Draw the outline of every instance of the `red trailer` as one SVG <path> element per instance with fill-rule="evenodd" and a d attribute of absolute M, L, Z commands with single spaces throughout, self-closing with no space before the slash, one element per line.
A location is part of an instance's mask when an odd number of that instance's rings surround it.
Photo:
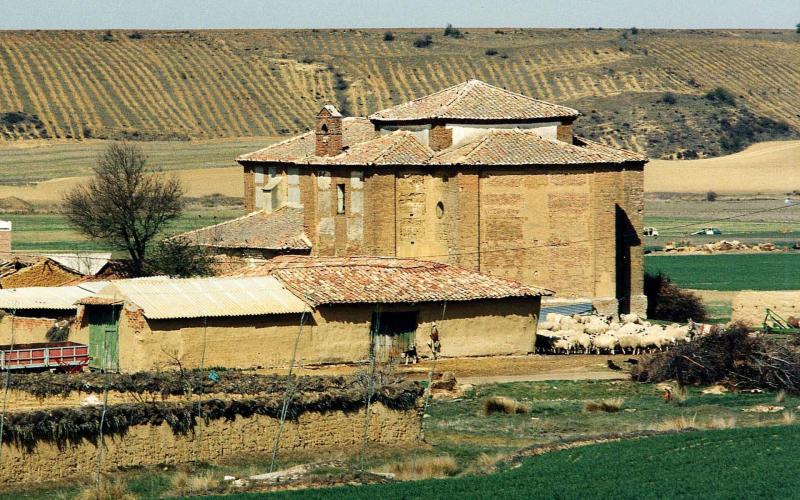
<path fill-rule="evenodd" d="M 72 373 L 81 371 L 90 361 L 88 345 L 72 342 L 53 342 L 51 343 L 38 343 L 10 345 L 0 345 L 0 370 L 45 370 L 52 369 Z"/>

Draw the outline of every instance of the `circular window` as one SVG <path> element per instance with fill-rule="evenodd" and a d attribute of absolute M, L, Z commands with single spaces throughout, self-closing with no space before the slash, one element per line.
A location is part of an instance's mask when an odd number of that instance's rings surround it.
<path fill-rule="evenodd" d="M 443 218 L 445 209 L 444 208 L 443 201 L 442 203 L 441 201 L 437 203 L 436 208 L 436 214 L 439 219 Z"/>

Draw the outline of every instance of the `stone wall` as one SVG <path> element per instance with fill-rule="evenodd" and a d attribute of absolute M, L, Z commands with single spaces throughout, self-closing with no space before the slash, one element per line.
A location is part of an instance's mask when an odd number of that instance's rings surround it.
<path fill-rule="evenodd" d="M 786 320 L 789 316 L 800 317 L 800 291 L 743 291 L 734 295 L 732 302 L 732 322 L 741 321 L 750 326 L 759 326 L 763 323 L 767 309 L 771 309 L 781 316 Z"/>
<path fill-rule="evenodd" d="M 108 472 L 129 467 L 177 464 L 196 461 L 215 462 L 249 456 L 265 455 L 271 452 L 279 424 L 277 419 L 260 414 L 245 418 L 238 416 L 232 421 L 221 419 L 206 423 L 199 421 L 195 431 L 184 435 L 175 434 L 166 423 L 160 426 L 141 425 L 130 428 L 125 434 L 108 437 L 102 459 L 102 470 Z M 94 441 L 84 440 L 78 443 L 69 443 L 62 449 L 52 443 L 40 441 L 31 451 L 4 443 L 0 470 L 0 483 L 11 485 L 48 481 L 90 477 L 95 473 L 98 449 Z M 362 441 L 366 414 L 364 408 L 357 411 L 305 412 L 295 421 L 287 420 L 281 436 L 279 452 L 335 450 L 346 453 L 350 450 L 358 450 Z M 418 409 L 404 410 L 392 410 L 376 402 L 370 409 L 369 441 L 380 446 L 408 446 L 415 442 L 420 426 L 420 413 Z"/>

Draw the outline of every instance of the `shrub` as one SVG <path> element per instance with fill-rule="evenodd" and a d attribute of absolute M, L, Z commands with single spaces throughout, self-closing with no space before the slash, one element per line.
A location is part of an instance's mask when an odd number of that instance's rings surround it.
<path fill-rule="evenodd" d="M 712 191 L 708 191 L 706 194 L 706 201 L 713 202 L 717 200 L 718 196 L 718 194 L 716 192 Z"/>
<path fill-rule="evenodd" d="M 155 276 L 165 276 L 186 278 L 200 276 L 209 276 L 213 274 L 212 268 L 214 261 L 213 256 L 202 246 L 194 245 L 189 241 L 181 237 L 175 237 L 158 242 L 149 256 L 145 266 L 146 273 Z"/>
<path fill-rule="evenodd" d="M 102 37 L 102 41 L 106 42 L 110 42 L 115 40 L 114 36 L 111 30 L 106 30 L 103 35 Z"/>
<path fill-rule="evenodd" d="M 395 474 L 396 478 L 400 480 L 418 480 L 443 477 L 453 475 L 457 470 L 457 465 L 454 459 L 448 455 L 423 457 L 389 465 L 383 468 L 388 472 Z"/>
<path fill-rule="evenodd" d="M 390 31 L 386 31 L 383 36 L 383 41 L 388 42 L 388 41 L 392 41 L 396 38 L 395 37 L 394 33 Z"/>
<path fill-rule="evenodd" d="M 69 335 L 70 329 L 75 319 L 63 319 L 56 322 L 45 334 L 46 338 L 49 342 L 62 342 L 67 340 Z"/>
<path fill-rule="evenodd" d="M 666 104 L 671 105 L 675 104 L 677 100 L 676 95 L 670 92 L 668 92 L 663 95 L 661 102 Z"/>
<path fill-rule="evenodd" d="M 144 37 L 143 33 L 142 33 L 139 31 L 134 31 L 128 35 L 129 39 L 138 40 L 143 39 Z"/>
<path fill-rule="evenodd" d="M 112 481 L 103 481 L 98 485 L 94 485 L 83 490 L 77 495 L 77 500 L 135 500 L 136 496 L 130 491 L 125 483 L 121 481 L 116 480 Z"/>
<path fill-rule="evenodd" d="M 487 48 L 485 51 L 485 55 L 489 56 L 493 56 L 498 54 L 498 50 L 494 48 Z"/>
<path fill-rule="evenodd" d="M 797 23 L 796 26 L 796 33 L 800 33 L 800 23 Z"/>
<path fill-rule="evenodd" d="M 428 34 L 423 37 L 420 37 L 415 40 L 413 45 L 417 48 L 426 48 L 433 44 L 433 36 Z"/>
<path fill-rule="evenodd" d="M 638 28 L 634 26 L 630 29 L 630 33 L 634 35 L 637 35 L 639 31 Z"/>
<path fill-rule="evenodd" d="M 648 300 L 647 313 L 648 317 L 655 319 L 670 321 L 684 322 L 690 319 L 701 322 L 707 320 L 707 312 L 700 297 L 693 293 L 679 288 L 673 283 L 669 277 L 660 272 L 655 275 L 645 273 L 644 290 Z"/>
<path fill-rule="evenodd" d="M 463 34 L 459 29 L 452 26 L 452 24 L 448 24 L 444 30 L 444 36 L 458 39 L 463 38 Z"/>
<path fill-rule="evenodd" d="M 170 493 L 175 496 L 182 497 L 207 493 L 219 487 L 220 481 L 210 471 L 203 474 L 197 475 L 190 475 L 184 472 L 180 472 L 174 475 L 171 480 L 171 484 Z"/>
<path fill-rule="evenodd" d="M 585 403 L 584 408 L 586 412 L 596 412 L 600 411 L 610 413 L 618 412 L 624 407 L 624 399 L 620 398 L 615 398 L 611 399 L 606 399 L 599 401 L 589 401 Z"/>
<path fill-rule="evenodd" d="M 500 396 L 496 396 L 485 399 L 483 403 L 483 411 L 485 415 L 490 415 L 494 413 L 515 414 L 523 414 L 528 413 L 529 410 L 527 406 L 522 404 L 511 398 Z"/>
<path fill-rule="evenodd" d="M 716 87 L 716 88 L 706 93 L 704 96 L 708 100 L 716 102 L 727 105 L 734 106 L 736 102 L 735 97 L 731 92 L 727 90 L 722 87 Z"/>
<path fill-rule="evenodd" d="M 724 330 L 717 331 L 695 339 L 688 343 L 676 346 L 667 351 L 643 358 L 631 371 L 632 379 L 641 382 L 658 382 L 675 379 L 680 386 L 720 384 L 731 389 L 742 390 L 750 389 L 783 390 L 791 394 L 800 394 L 800 352 L 791 347 L 762 336 L 751 336 L 744 325 L 735 324 Z"/>

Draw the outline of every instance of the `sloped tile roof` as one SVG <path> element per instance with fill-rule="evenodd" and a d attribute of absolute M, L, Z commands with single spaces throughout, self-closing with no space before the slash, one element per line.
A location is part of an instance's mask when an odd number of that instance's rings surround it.
<path fill-rule="evenodd" d="M 236 158 L 237 161 L 286 162 L 307 163 L 316 158 L 315 153 L 315 133 L 311 131 L 304 134 L 276 143 L 254 152 L 242 155 Z M 373 139 L 376 135 L 374 126 L 368 119 L 360 117 L 349 117 L 343 119 L 343 129 L 342 136 L 343 146 L 347 147 Z"/>
<path fill-rule="evenodd" d="M 292 205 L 285 205 L 270 213 L 262 210 L 229 221 L 180 234 L 175 238 L 183 238 L 196 245 L 220 248 L 246 248 L 268 250 L 311 250 L 311 242 L 304 232 L 303 219 L 303 209 Z"/>
<path fill-rule="evenodd" d="M 575 137 L 572 144 L 559 140 L 544 138 L 530 129 L 489 129 L 486 133 L 478 135 L 466 142 L 438 153 L 432 160 L 431 164 L 448 165 L 562 165 L 608 163 L 640 162 L 646 161 L 646 157 L 637 153 L 609 147 L 579 137 Z"/>
<path fill-rule="evenodd" d="M 412 133 L 405 131 L 396 131 L 362 143 L 354 145 L 339 155 L 325 159 L 328 164 L 355 165 L 414 165 L 426 163 L 433 156 L 433 151 L 418 141 Z"/>
<path fill-rule="evenodd" d="M 522 284 L 517 282 L 446 264 L 410 259 L 374 257 L 320 257 L 280 256 L 254 268 L 237 271 L 231 275 L 242 276 L 274 276 L 296 295 L 312 305 L 351 303 L 407 303 L 496 299 L 515 297 L 534 297 L 552 294 L 547 290 Z"/>
<path fill-rule="evenodd" d="M 554 118 L 573 118 L 579 115 L 578 111 L 570 108 L 542 101 L 516 93 L 474 79 L 466 82 L 394 107 L 382 110 L 370 115 L 370 120 L 384 122 L 426 121 L 437 119 L 488 121 L 517 120 L 540 120 Z"/>

